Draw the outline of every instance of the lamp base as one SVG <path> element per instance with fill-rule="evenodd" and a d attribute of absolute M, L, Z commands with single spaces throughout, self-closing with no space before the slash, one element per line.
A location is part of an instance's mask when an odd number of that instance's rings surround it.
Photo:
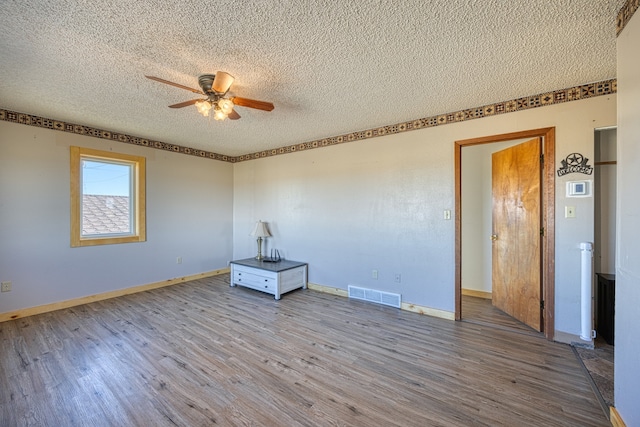
<path fill-rule="evenodd" d="M 261 252 L 262 241 L 262 237 L 258 237 L 257 240 L 258 252 L 256 257 L 254 258 L 257 260 L 261 260 L 264 258 Z"/>

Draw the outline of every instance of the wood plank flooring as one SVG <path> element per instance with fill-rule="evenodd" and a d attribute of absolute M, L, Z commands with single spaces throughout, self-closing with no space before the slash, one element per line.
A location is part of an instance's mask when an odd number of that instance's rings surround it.
<path fill-rule="evenodd" d="M 270 295 L 239 287 L 228 287 L 228 274 L 21 319 L 0 323 L 0 425 L 7 426 L 516 426 L 609 426 L 570 347 L 536 337 L 470 323 L 449 321 L 308 290 L 292 291 L 276 302 Z"/>
<path fill-rule="evenodd" d="M 462 297 L 462 318 L 464 321 L 494 328 L 499 328 L 505 330 L 544 338 L 544 335 L 500 310 L 492 305 L 492 301 L 488 299 L 464 295 Z"/>

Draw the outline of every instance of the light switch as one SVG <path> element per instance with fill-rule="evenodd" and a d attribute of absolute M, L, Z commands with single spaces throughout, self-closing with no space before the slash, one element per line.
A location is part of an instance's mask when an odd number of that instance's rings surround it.
<path fill-rule="evenodd" d="M 445 220 L 450 220 L 451 218 L 451 211 L 449 210 L 444 210 L 444 212 L 443 216 Z"/>

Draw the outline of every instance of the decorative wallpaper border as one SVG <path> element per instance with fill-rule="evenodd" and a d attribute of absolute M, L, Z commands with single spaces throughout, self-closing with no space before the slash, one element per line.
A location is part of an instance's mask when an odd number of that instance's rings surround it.
<path fill-rule="evenodd" d="M 604 81 L 582 85 L 498 103 L 457 111 L 376 128 L 322 139 L 239 156 L 235 158 L 236 162 L 251 160 L 329 146 L 413 130 L 438 126 L 514 112 L 594 97 L 613 94 L 617 92 L 617 78 Z"/>
<path fill-rule="evenodd" d="M 234 157 L 163 142 L 105 130 L 77 124 L 60 121 L 27 114 L 0 109 L 0 120 L 28 125 L 38 127 L 61 131 L 131 144 L 189 155 L 223 161 L 233 161 Z"/>
<path fill-rule="evenodd" d="M 619 36 L 636 11 L 637 11 L 640 6 L 640 0 L 627 0 L 626 4 L 621 8 L 618 14 L 616 25 L 616 36 Z"/>
<path fill-rule="evenodd" d="M 603 81 L 582 85 L 469 109 L 462 110 L 352 133 L 320 139 L 233 157 L 211 152 L 100 129 L 6 110 L 0 108 L 0 120 L 95 137 L 115 141 L 210 159 L 234 163 L 319 148 L 418 129 L 438 126 L 514 112 L 594 97 L 617 93 L 617 79 Z M 637 4 L 640 0 L 631 0 Z"/>

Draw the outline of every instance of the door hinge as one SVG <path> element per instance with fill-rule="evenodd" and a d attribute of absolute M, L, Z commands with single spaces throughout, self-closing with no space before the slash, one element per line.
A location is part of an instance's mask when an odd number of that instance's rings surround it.
<path fill-rule="evenodd" d="M 540 157 L 540 162 L 543 163 L 544 163 L 544 154 L 541 154 Z"/>
<path fill-rule="evenodd" d="M 544 236 L 544 227 L 540 228 L 540 235 L 543 236 Z"/>
<path fill-rule="evenodd" d="M 541 301 L 540 302 L 540 309 L 543 310 L 544 310 L 545 306 L 544 300 L 543 300 Z"/>

